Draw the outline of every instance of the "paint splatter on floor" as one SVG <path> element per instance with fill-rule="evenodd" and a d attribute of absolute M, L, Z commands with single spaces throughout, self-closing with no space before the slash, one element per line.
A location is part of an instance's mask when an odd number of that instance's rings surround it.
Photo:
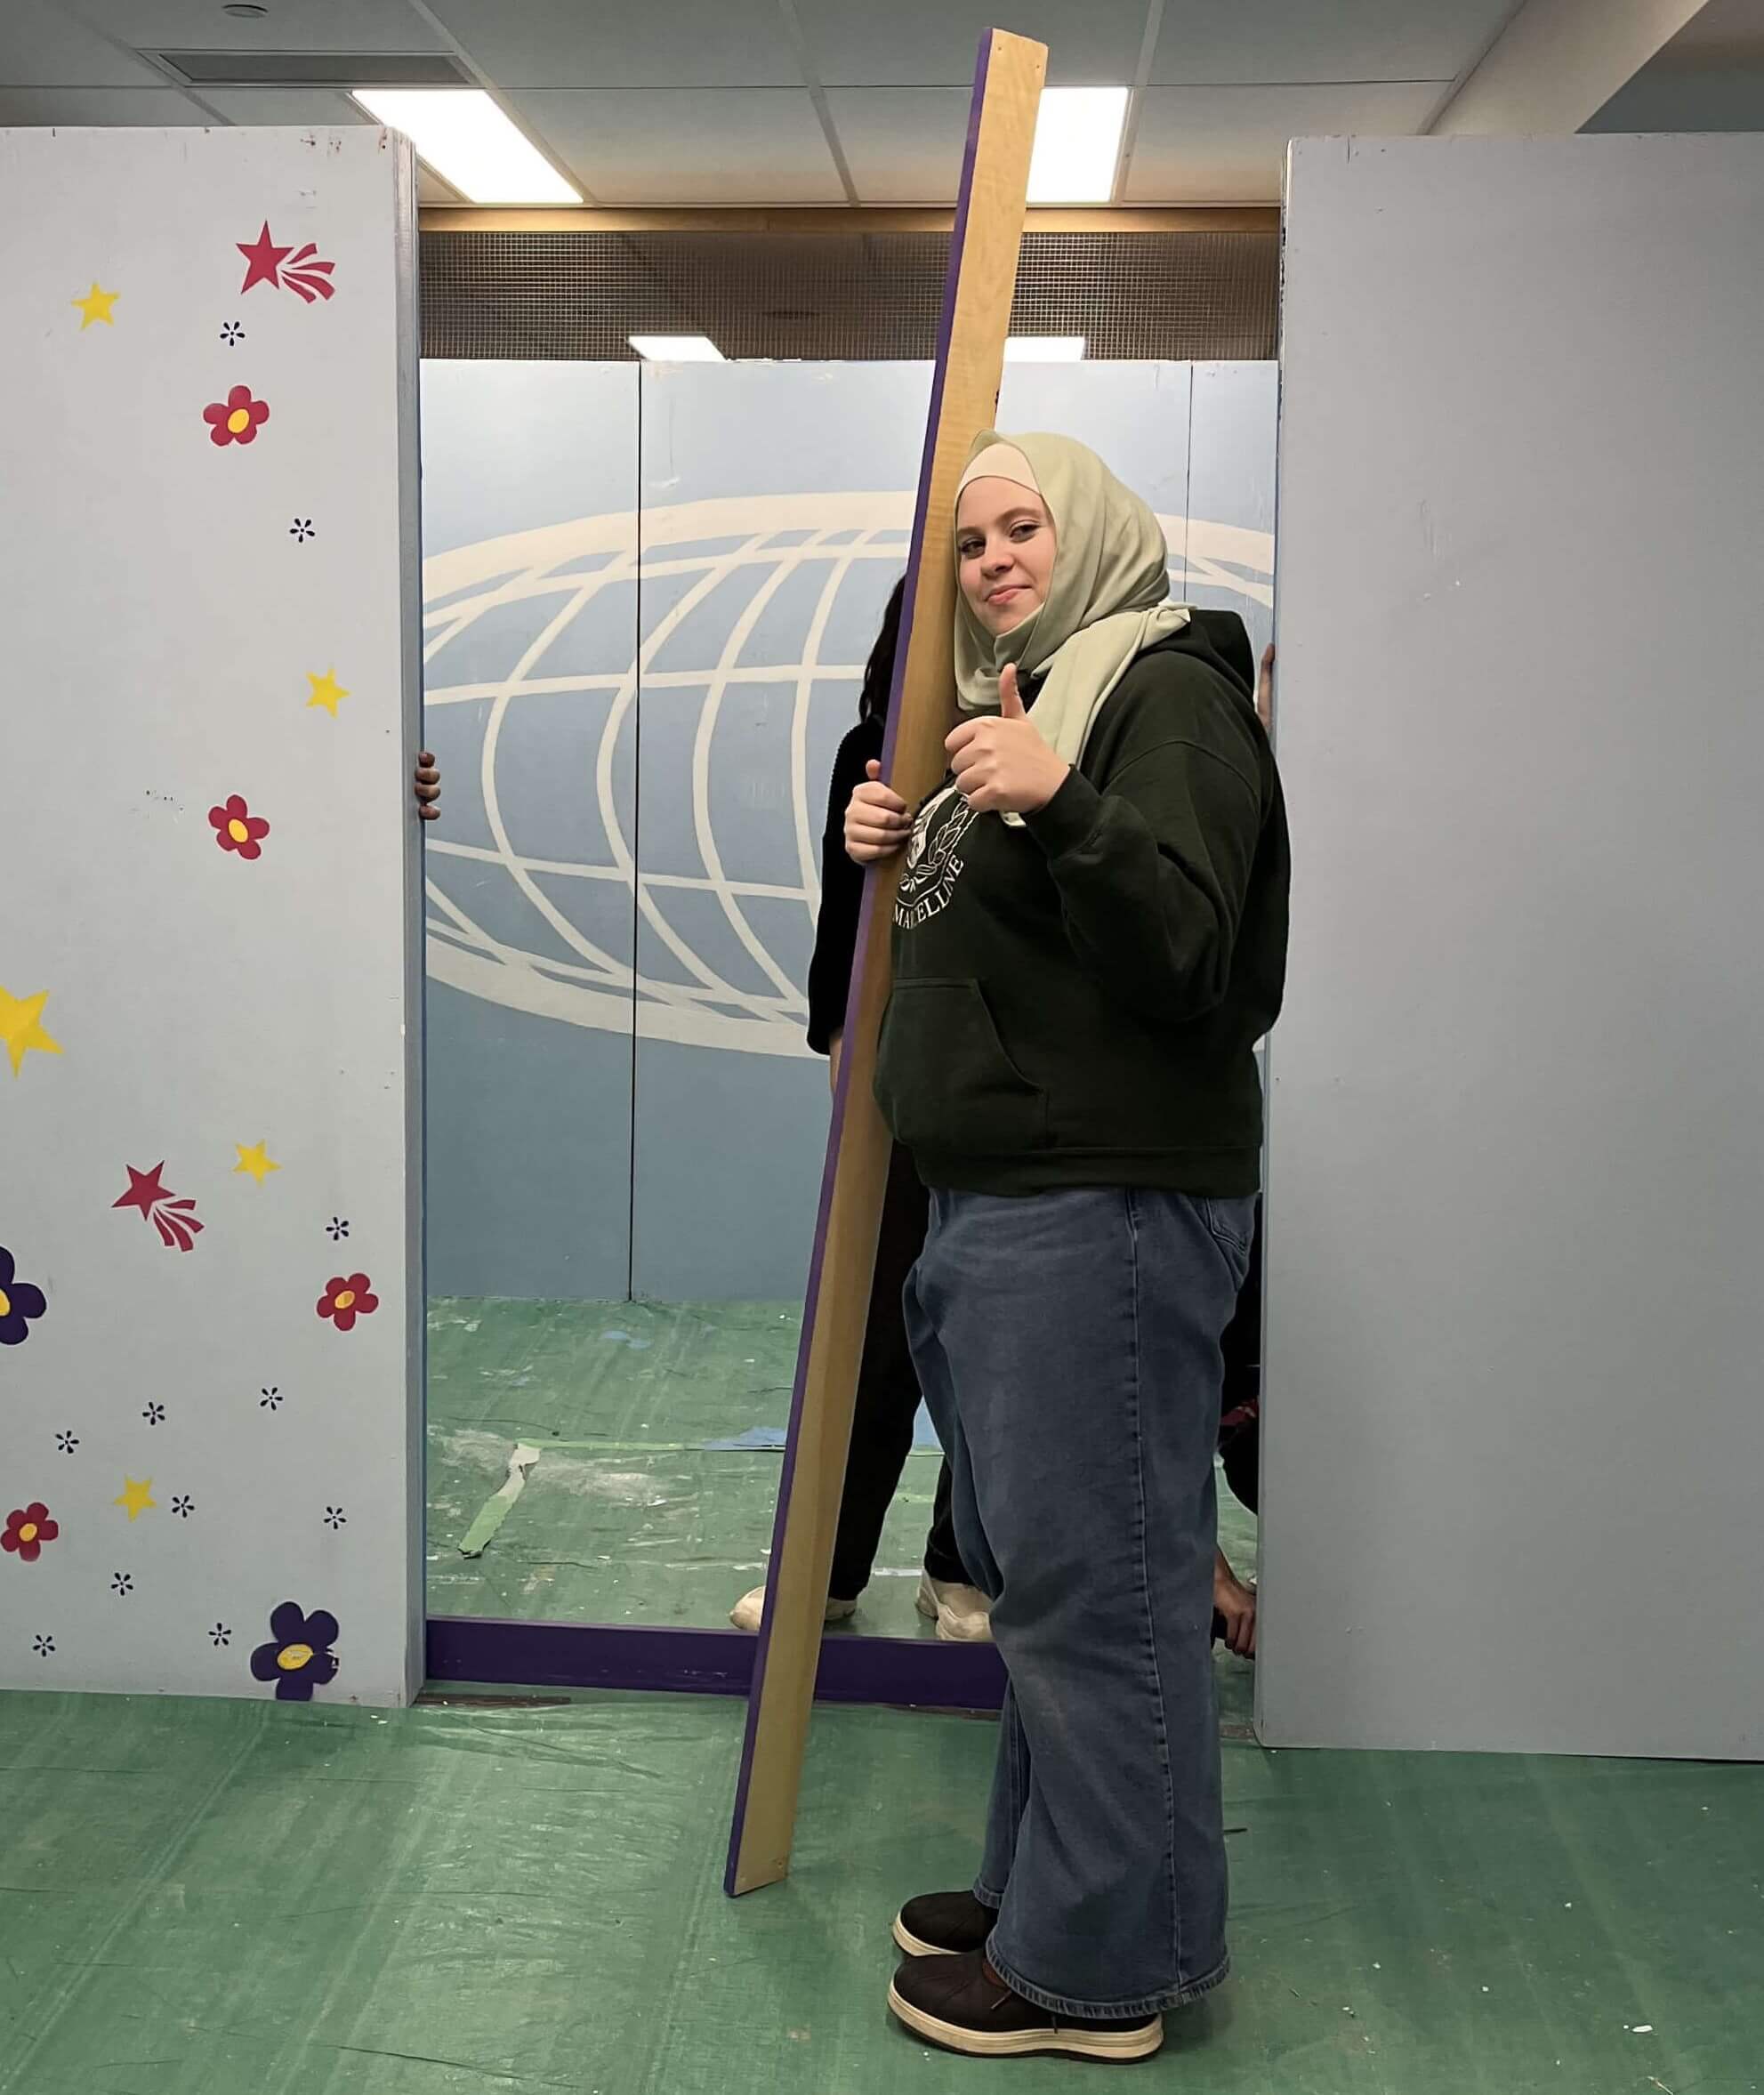
<path fill-rule="evenodd" d="M 773 1302 L 692 1305 L 439 1300 L 430 1306 L 428 1569 L 431 1613 L 721 1628 L 733 1600 L 764 1578 L 800 1328 L 798 1312 Z M 848 1632 L 916 1638 L 934 1634 L 914 1604 L 939 1462 L 934 1441 L 909 1456 L 871 1585 Z M 462 1559 L 457 1545 L 492 1494 L 503 1487 L 512 1447 L 523 1441 L 542 1450 L 518 1501 L 480 1559 Z M 1215 1669 L 1223 1724 L 1242 1732 L 1253 1716 L 1253 1670 L 1222 1652 Z M 1220 1486 L 1220 1538 L 1243 1576 L 1255 1564 L 1254 1522 Z"/>

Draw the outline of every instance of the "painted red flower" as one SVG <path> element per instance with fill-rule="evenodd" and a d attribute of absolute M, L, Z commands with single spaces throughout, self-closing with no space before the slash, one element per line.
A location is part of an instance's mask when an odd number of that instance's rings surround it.
<path fill-rule="evenodd" d="M 253 396 L 248 386 L 241 384 L 230 388 L 225 403 L 212 403 L 204 409 L 204 419 L 209 425 L 212 442 L 220 447 L 234 443 L 244 445 L 254 441 L 259 427 L 270 418 L 269 404 Z"/>
<path fill-rule="evenodd" d="M 4 1534 L 0 1535 L 0 1550 L 17 1554 L 24 1563 L 35 1562 L 40 1555 L 44 1544 L 53 1542 L 59 1536 L 59 1525 L 50 1517 L 47 1508 L 40 1503 L 33 1503 L 23 1509 L 12 1511 L 8 1516 Z"/>
<path fill-rule="evenodd" d="M 379 1306 L 378 1298 L 372 1293 L 368 1275 L 358 1273 L 346 1277 L 335 1276 L 329 1281 L 325 1295 L 317 1304 L 317 1313 L 322 1317 L 333 1320 L 337 1330 L 346 1332 L 351 1330 L 358 1316 L 371 1315 Z"/>
<path fill-rule="evenodd" d="M 269 821 L 252 815 L 244 798 L 234 794 L 223 805 L 211 808 L 208 818 L 215 832 L 217 843 L 223 851 L 235 852 L 244 859 L 255 860 L 262 856 L 262 840 L 270 832 Z"/>

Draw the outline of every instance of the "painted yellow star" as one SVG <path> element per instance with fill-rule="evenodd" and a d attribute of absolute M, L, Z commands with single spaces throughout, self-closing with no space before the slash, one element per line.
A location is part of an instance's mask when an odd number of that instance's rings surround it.
<path fill-rule="evenodd" d="M 337 717 L 338 702 L 350 694 L 338 683 L 334 670 L 328 670 L 322 677 L 307 672 L 308 679 L 312 689 L 307 704 L 309 707 L 321 707 L 328 711 L 334 719 Z"/>
<path fill-rule="evenodd" d="M 124 1493 L 111 1503 L 125 1509 L 131 1524 L 142 1511 L 156 1509 L 157 1502 L 150 1497 L 151 1479 L 135 1480 L 125 1477 Z"/>
<path fill-rule="evenodd" d="M 20 1074 L 26 1052 L 33 1051 L 60 1055 L 61 1046 L 46 1033 L 40 1021 L 48 994 L 45 990 L 28 997 L 15 997 L 0 986 L 0 1043 L 5 1047 L 15 1077 Z"/>
<path fill-rule="evenodd" d="M 250 1174 L 260 1186 L 270 1172 L 279 1171 L 282 1167 L 267 1156 L 267 1142 L 261 1141 L 255 1146 L 236 1145 L 238 1159 L 233 1175 Z"/>
<path fill-rule="evenodd" d="M 81 333 L 96 321 L 115 325 L 111 310 L 120 293 L 103 291 L 94 279 L 89 293 L 84 297 L 69 302 L 83 313 Z"/>

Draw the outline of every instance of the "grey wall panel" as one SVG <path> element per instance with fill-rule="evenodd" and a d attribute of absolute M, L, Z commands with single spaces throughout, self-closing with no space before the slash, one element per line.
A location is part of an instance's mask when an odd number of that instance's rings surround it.
<path fill-rule="evenodd" d="M 1275 442 L 1278 398 L 1278 367 L 1271 362 L 1214 362 L 1192 366 L 1191 449 L 1185 581 L 1180 592 L 1189 601 L 1205 607 L 1235 609 L 1244 617 L 1257 657 L 1273 634 L 1272 585 L 1269 563 L 1275 521 Z"/>
<path fill-rule="evenodd" d="M 619 1171 L 634 1175 L 632 1272 L 638 1293 L 665 1299 L 793 1298 L 801 1288 L 826 1134 L 825 1069 L 805 1049 L 805 998 L 828 777 L 888 591 L 904 566 L 930 368 L 909 366 L 538 367 L 431 364 L 424 368 L 431 735 L 447 772 L 446 818 L 431 834 L 431 1241 L 437 1292 L 619 1296 L 626 1285 Z M 1271 561 L 1272 367 L 1126 364 L 1010 367 L 999 414 L 1004 426 L 1063 429 L 1097 447 L 1165 520 L 1175 592 L 1265 619 Z M 1209 475 L 1204 503 L 1190 500 L 1190 445 Z M 635 489 L 635 391 L 640 384 L 642 492 Z M 641 918 L 631 945 L 635 862 L 640 861 Z M 541 657 L 523 657 L 550 623 Z"/>
<path fill-rule="evenodd" d="M 643 367 L 640 866 L 633 1272 L 636 1293 L 666 1299 L 799 1298 L 803 1284 L 826 1135 L 826 1067 L 806 1050 L 806 968 L 819 890 L 819 850 L 833 754 L 855 716 L 860 675 L 888 592 L 902 569 L 930 373 L 922 365 L 750 365 Z"/>
<path fill-rule="evenodd" d="M 408 775 L 415 732 L 414 161 L 408 143 L 365 125 L 341 130 L 27 130 L 0 133 L 7 293 L 0 329 L 0 536 L 8 675 L 0 770 L 0 1687 L 400 1703 L 422 1682 L 420 982 L 410 964 L 417 851 Z"/>
<path fill-rule="evenodd" d="M 1764 1530 L 1754 1512 L 1764 1449 L 1758 1246 L 1764 1229 L 1764 987 L 1755 954 L 1764 883 L 1756 842 L 1764 743 L 1751 666 L 1764 648 L 1764 466 L 1755 394 L 1763 310 L 1764 141 L 1740 137 L 1300 143 L 1289 175 L 1280 479 L 1280 748 L 1296 842 L 1291 984 L 1272 1055 L 1261 1718 L 1271 1742 L 1757 1757 L 1764 1742 Z"/>
<path fill-rule="evenodd" d="M 618 1299 L 629 1277 L 635 765 L 637 370 L 632 367 L 432 361 L 423 366 L 426 736 L 443 769 L 443 819 L 427 830 L 430 982 L 429 1285 L 435 1293 Z"/>

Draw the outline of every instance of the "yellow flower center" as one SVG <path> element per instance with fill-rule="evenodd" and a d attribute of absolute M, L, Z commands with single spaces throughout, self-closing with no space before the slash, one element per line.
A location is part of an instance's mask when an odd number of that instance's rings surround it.
<path fill-rule="evenodd" d="M 243 407 L 233 410 L 228 417 L 227 427 L 231 433 L 237 436 L 251 426 L 251 417 L 249 412 Z"/>
<path fill-rule="evenodd" d="M 0 1318 L 8 1316 L 12 1313 L 12 1306 L 10 1298 L 4 1289 L 0 1289 Z"/>
<path fill-rule="evenodd" d="M 39 1532 L 37 1525 L 33 1522 L 25 1522 L 19 1530 L 19 1540 L 27 1544 L 36 1540 Z"/>
<path fill-rule="evenodd" d="M 303 1643 L 294 1643 L 283 1648 L 278 1654 L 277 1663 L 281 1671 L 291 1672 L 301 1670 L 310 1663 L 314 1656 L 312 1648 Z"/>
<path fill-rule="evenodd" d="M 340 1310 L 347 1310 L 354 1305 L 357 1298 L 354 1291 L 347 1288 L 339 1293 L 335 1299 L 334 1307 Z"/>
<path fill-rule="evenodd" d="M 238 844 L 249 840 L 249 832 L 246 823 L 235 818 L 228 823 L 228 833 L 232 841 Z"/>

